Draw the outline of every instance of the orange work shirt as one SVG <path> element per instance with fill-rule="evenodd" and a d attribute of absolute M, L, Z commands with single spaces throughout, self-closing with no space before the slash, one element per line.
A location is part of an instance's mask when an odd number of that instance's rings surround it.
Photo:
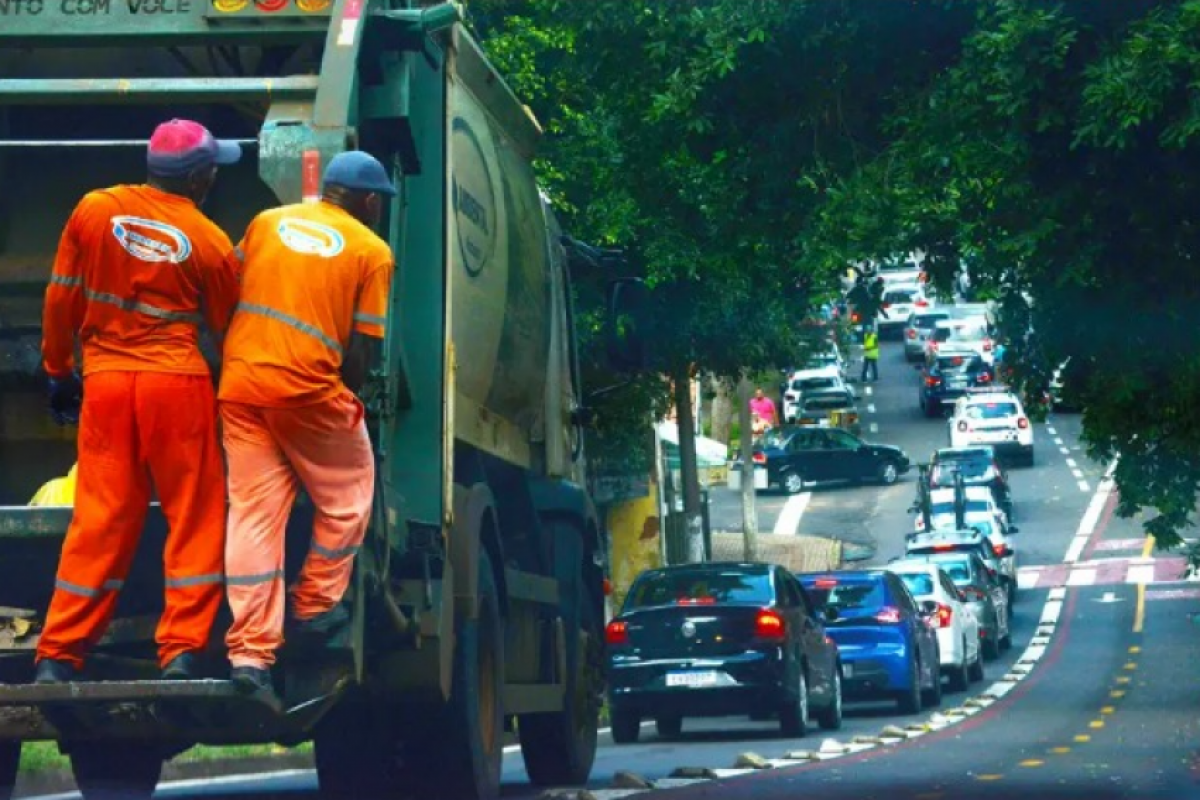
<path fill-rule="evenodd" d="M 286 206 L 262 212 L 252 221 L 240 245 L 243 254 L 242 293 L 225 341 L 219 399 L 265 407 L 297 407 L 325 401 L 344 389 L 340 368 L 353 331 L 382 339 L 384 334 L 394 262 L 390 247 L 370 229 L 340 207 L 323 201 Z"/>
<path fill-rule="evenodd" d="M 237 302 L 240 259 L 229 237 L 188 199 L 145 185 L 122 185 L 88 193 L 76 206 L 61 237 L 43 309 L 43 366 L 50 376 L 62 376 L 73 370 L 76 336 L 82 344 L 83 375 L 104 371 L 136 371 L 206 375 L 210 370 L 198 346 L 200 322 L 205 322 L 218 337 L 224 333 Z"/>

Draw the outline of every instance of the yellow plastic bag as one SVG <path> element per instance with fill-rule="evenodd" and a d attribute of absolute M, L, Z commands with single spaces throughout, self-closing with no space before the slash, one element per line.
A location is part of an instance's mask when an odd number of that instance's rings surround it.
<path fill-rule="evenodd" d="M 29 502 L 29 506 L 73 506 L 76 483 L 76 469 L 77 465 L 73 465 L 66 476 L 50 480 L 43 485 Z"/>

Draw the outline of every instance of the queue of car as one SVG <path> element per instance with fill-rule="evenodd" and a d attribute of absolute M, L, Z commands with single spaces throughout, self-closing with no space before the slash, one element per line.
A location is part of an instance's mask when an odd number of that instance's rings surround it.
<path fill-rule="evenodd" d="M 949 406 L 948 447 L 938 449 L 921 469 L 913 527 L 903 534 L 905 554 L 882 567 L 793 574 L 778 565 L 755 563 L 703 563 L 649 570 L 636 577 L 622 607 L 606 628 L 612 736 L 617 743 L 637 742 L 644 721 L 653 721 L 660 737 L 678 736 L 685 718 L 736 716 L 776 720 L 783 736 L 803 736 L 812 720 L 828 731 L 841 726 L 844 702 L 890 700 L 902 714 L 939 704 L 944 690 L 963 691 L 985 678 L 985 664 L 1012 646 L 1012 608 L 1017 596 L 1014 503 L 1003 456 L 1016 455 L 1032 463 L 1033 431 L 1018 397 L 996 383 L 992 329 L 984 307 L 932 306 L 919 283 L 890 282 L 887 288 L 890 307 L 910 309 L 903 320 L 905 355 L 921 352 L 921 408 L 933 417 Z M 767 485 L 794 494 L 824 481 L 870 481 L 890 486 L 915 466 L 901 448 L 865 441 L 846 428 L 858 425 L 857 397 L 846 378 L 846 363 L 832 346 L 800 370 L 788 372 L 784 388 L 784 425 L 767 432 L 752 452 L 756 468 L 766 473 Z"/>

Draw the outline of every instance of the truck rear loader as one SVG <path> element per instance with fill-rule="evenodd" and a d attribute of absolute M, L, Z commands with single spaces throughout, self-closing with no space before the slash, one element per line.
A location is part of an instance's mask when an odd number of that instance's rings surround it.
<path fill-rule="evenodd" d="M 518 737 L 529 777 L 539 784 L 583 783 L 593 762 L 602 692 L 606 537 L 587 489 L 582 432 L 587 419 L 575 333 L 571 269 L 611 267 L 601 253 L 563 235 L 530 166 L 541 130 L 464 29 L 457 4 L 419 4 L 384 0 L 0 0 L 0 549 L 0 799 L 11 793 L 23 741 L 57 741 L 86 797 L 149 797 L 166 760 L 196 744 L 313 743 L 322 794 L 337 797 L 495 797 L 505 738 Z M 347 597 L 353 623 L 347 646 L 313 653 L 284 648 L 274 676 L 285 704 L 282 711 L 237 694 L 227 679 L 222 623 L 214 632 L 204 680 L 159 681 L 153 637 L 164 594 L 161 555 L 166 524 L 156 502 L 151 505 L 137 559 L 119 594 L 117 618 L 94 651 L 81 681 L 59 685 L 31 684 L 35 649 L 72 508 L 25 505 L 43 481 L 66 472 L 74 460 L 74 429 L 49 422 L 39 364 L 41 306 L 59 236 L 76 201 L 93 188 L 145 180 L 145 142 L 154 125 L 176 116 L 200 120 L 219 137 L 242 140 L 247 155 L 238 166 L 222 169 L 205 209 L 237 242 L 253 214 L 272 205 L 316 199 L 322 166 L 343 149 L 366 149 L 386 164 L 400 190 L 379 225 L 398 262 L 382 354 L 362 392 L 378 464 L 376 506 Z M 287 576 L 295 575 L 310 542 L 312 506 L 301 496 L 289 527 Z M 610 352 L 631 369 L 642 349 L 611 324 Z M 627 318 L 628 283 L 613 281 L 608 314 Z"/>

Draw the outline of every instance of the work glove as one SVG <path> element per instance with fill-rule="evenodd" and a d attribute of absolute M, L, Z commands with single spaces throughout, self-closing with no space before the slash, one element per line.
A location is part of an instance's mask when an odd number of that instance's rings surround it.
<path fill-rule="evenodd" d="M 57 425 L 78 424 L 82 405 L 83 387 L 82 381 L 77 373 L 72 372 L 62 377 L 50 377 L 48 381 L 48 405 L 52 417 Z"/>

